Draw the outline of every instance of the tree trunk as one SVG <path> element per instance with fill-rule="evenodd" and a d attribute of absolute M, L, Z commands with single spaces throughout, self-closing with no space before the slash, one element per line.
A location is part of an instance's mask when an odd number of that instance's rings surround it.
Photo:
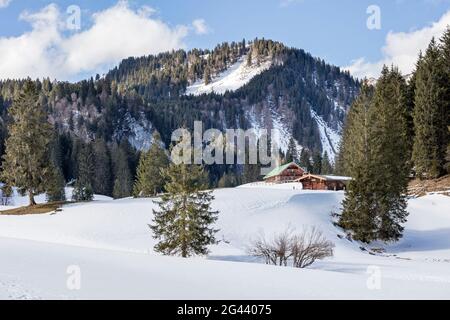
<path fill-rule="evenodd" d="M 36 204 L 33 193 L 30 191 L 29 192 L 29 200 L 30 204 L 28 205 L 32 206 L 36 205 Z"/>

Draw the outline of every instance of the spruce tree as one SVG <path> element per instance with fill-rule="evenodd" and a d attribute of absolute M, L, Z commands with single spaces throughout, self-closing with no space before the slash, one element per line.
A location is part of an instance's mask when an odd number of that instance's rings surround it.
<path fill-rule="evenodd" d="M 445 168 L 446 172 L 450 174 L 450 141 L 447 145 L 446 156 L 445 160 L 446 160 Z M 448 134 L 450 137 L 450 124 L 448 127 Z"/>
<path fill-rule="evenodd" d="M 441 43 L 440 48 L 441 48 L 442 62 L 443 68 L 446 72 L 445 77 L 444 91 L 445 90 L 444 96 L 444 100 L 446 103 L 444 106 L 444 110 L 445 112 L 444 117 L 447 127 L 447 134 L 445 138 L 444 137 L 446 148 L 445 169 L 447 173 L 450 173 L 450 26 L 448 26 L 444 34 L 441 39 Z"/>
<path fill-rule="evenodd" d="M 31 207 L 35 204 L 34 196 L 38 194 L 46 191 L 47 184 L 52 174 L 53 166 L 50 160 L 50 145 L 52 134 L 52 128 L 47 120 L 47 116 L 42 106 L 39 102 L 39 95 L 34 83 L 30 79 L 26 80 L 22 91 L 15 100 L 9 111 L 12 121 L 8 128 L 9 136 L 6 142 L 6 153 L 3 157 L 2 172 L 2 179 L 7 185 L 16 186 L 21 194 L 28 194 Z"/>
<path fill-rule="evenodd" d="M 344 165 L 345 172 L 353 178 L 350 182 L 346 191 L 346 196 L 343 202 L 343 210 L 340 218 L 339 225 L 351 233 L 353 238 L 365 242 L 369 242 L 376 239 L 376 213 L 374 209 L 373 200 L 370 188 L 372 176 L 371 168 L 372 162 L 370 143 L 370 118 L 369 113 L 372 101 L 372 89 L 365 81 L 361 88 L 360 95 L 353 103 L 348 114 L 342 144 L 340 150 Z"/>
<path fill-rule="evenodd" d="M 385 67 L 378 81 L 373 99 L 373 105 L 371 109 L 371 120 L 372 132 L 370 145 L 373 164 L 372 169 L 373 175 L 370 184 L 372 195 L 375 199 L 375 206 L 377 213 L 377 238 L 384 241 L 397 241 L 402 235 L 403 225 L 408 214 L 406 210 L 407 203 L 406 199 L 410 170 L 410 145 L 408 131 L 407 84 L 397 68 L 389 68 Z"/>
<path fill-rule="evenodd" d="M 322 172 L 322 157 L 321 153 L 317 151 L 317 152 L 314 153 L 313 158 L 313 166 L 312 173 L 317 174 L 321 174 Z"/>
<path fill-rule="evenodd" d="M 434 39 L 433 39 L 427 49 L 425 54 L 418 63 L 415 82 L 415 92 L 414 127 L 415 133 L 412 158 L 416 175 L 420 178 L 424 178 L 429 179 L 438 177 L 444 173 L 445 159 L 446 150 L 448 139 L 447 127 L 448 123 L 448 97 L 446 97 L 446 71 L 439 47 Z"/>
<path fill-rule="evenodd" d="M 165 186 L 166 193 L 162 195 L 161 200 L 156 202 L 159 206 L 159 210 L 153 210 L 154 215 L 152 229 L 154 238 L 159 240 L 158 244 L 155 246 L 155 250 L 166 255 L 179 255 L 183 257 L 188 257 L 194 255 L 203 255 L 208 253 L 207 246 L 216 243 L 215 234 L 218 230 L 213 229 L 211 226 L 217 219 L 217 212 L 211 210 L 211 202 L 214 198 L 211 191 L 205 191 L 207 178 L 205 172 L 202 167 L 197 165 L 171 164 L 168 168 L 163 171 L 167 182 Z"/>
<path fill-rule="evenodd" d="M 55 167 L 52 172 L 47 188 L 46 197 L 47 197 L 47 201 L 50 202 L 64 201 L 66 200 L 65 189 L 65 180 L 63 175 L 61 169 Z"/>
<path fill-rule="evenodd" d="M 286 163 L 294 162 L 298 162 L 298 158 L 297 149 L 294 138 L 292 136 L 289 141 L 288 147 L 286 155 Z"/>
<path fill-rule="evenodd" d="M 334 170 L 329 158 L 328 153 L 329 152 L 325 151 L 323 156 L 321 170 L 321 174 L 332 174 Z"/>
<path fill-rule="evenodd" d="M 308 172 L 311 173 L 313 169 L 312 166 L 310 158 L 310 155 L 307 149 L 305 148 L 303 148 L 301 152 L 299 161 L 299 165 L 303 168 Z"/>
<path fill-rule="evenodd" d="M 150 197 L 156 195 L 162 191 L 165 183 L 163 173 L 162 175 L 162 170 L 168 167 L 169 163 L 169 159 L 162 144 L 159 133 L 156 131 L 153 133 L 152 144 L 148 152 L 141 153 L 139 164 L 137 170 L 137 176 L 133 192 L 134 197 Z"/>
<path fill-rule="evenodd" d="M 94 159 L 91 147 L 89 144 L 83 144 L 78 155 L 77 160 L 77 178 L 75 183 L 73 192 L 72 196 L 72 200 L 77 201 L 92 201 L 94 194 L 92 184 L 92 178 L 94 174 L 95 169 L 93 159 Z"/>
<path fill-rule="evenodd" d="M 112 175 L 111 160 L 110 153 L 105 141 L 102 139 L 96 139 L 93 143 L 93 151 L 94 169 L 94 173 L 92 179 L 92 185 L 94 193 L 103 195 L 112 196 Z"/>
<path fill-rule="evenodd" d="M 117 149 L 118 151 L 117 157 L 115 163 L 115 176 L 113 192 L 113 197 L 116 199 L 128 197 L 132 195 L 132 183 L 133 183 L 128 160 L 128 155 L 125 149 L 121 146 Z"/>
<path fill-rule="evenodd" d="M 394 241 L 401 237 L 403 229 L 402 225 L 406 220 L 406 194 L 409 172 L 409 149 L 407 115 L 408 111 L 406 82 L 397 69 L 384 67 L 373 95 L 371 87 L 363 84 L 360 95 L 354 103 L 348 115 L 343 144 L 345 169 L 353 178 L 349 184 L 343 204 L 343 211 L 339 222 L 342 227 L 351 233 L 354 239 L 366 242 L 375 240 Z"/>

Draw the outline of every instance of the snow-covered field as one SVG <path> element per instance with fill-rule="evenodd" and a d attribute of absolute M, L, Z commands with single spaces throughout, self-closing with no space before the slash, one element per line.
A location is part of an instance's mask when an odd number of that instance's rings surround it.
<path fill-rule="evenodd" d="M 405 237 L 399 243 L 390 245 L 377 244 L 372 247 L 385 247 L 386 253 L 374 255 L 360 249 L 360 244 L 341 238 L 342 232 L 333 225 L 330 213 L 338 211 L 344 195 L 342 192 L 302 191 L 292 185 L 272 186 L 255 184 L 237 188 L 215 190 L 214 208 L 221 212 L 216 226 L 220 229 L 217 238 L 222 242 L 211 247 L 211 253 L 207 258 L 201 257 L 187 259 L 160 256 L 152 251 L 154 240 L 148 227 L 152 220 L 152 210 L 155 206 L 151 199 L 134 199 L 112 200 L 103 196 L 90 203 L 68 205 L 56 214 L 24 216 L 0 216 L 0 299 L 101 299 L 334 299 L 389 299 L 393 298 L 450 299 L 450 196 L 432 195 L 410 200 L 408 208 L 411 214 L 405 230 Z M 263 265 L 248 255 L 247 250 L 250 240 L 262 233 L 269 236 L 290 226 L 299 229 L 307 225 L 315 225 L 323 231 L 327 238 L 336 244 L 335 257 L 314 263 L 308 270 Z M 71 282 L 79 274 L 80 290 L 72 290 Z M 15 197 L 17 206 L 25 200 Z"/>

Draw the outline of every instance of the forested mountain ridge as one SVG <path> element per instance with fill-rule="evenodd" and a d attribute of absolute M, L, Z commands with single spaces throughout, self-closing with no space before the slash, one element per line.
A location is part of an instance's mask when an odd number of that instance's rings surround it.
<path fill-rule="evenodd" d="M 153 56 L 126 59 L 105 75 L 73 83 L 44 79 L 35 81 L 39 94 L 39 98 L 64 145 L 61 152 L 66 160 L 75 157 L 73 148 L 78 143 L 84 144 L 99 139 L 110 145 L 121 145 L 128 150 L 141 150 L 150 147 L 151 133 L 155 130 L 159 131 L 163 141 L 168 147 L 172 131 L 183 126 L 191 129 L 195 120 L 203 121 L 205 128 L 268 128 L 278 128 L 281 132 L 280 147 L 286 153 L 289 141 L 295 139 L 297 147 L 306 147 L 311 154 L 326 151 L 334 158 L 337 136 L 340 132 L 347 111 L 359 90 L 359 83 L 347 73 L 299 49 L 289 48 L 278 42 L 256 39 L 250 42 L 245 41 L 221 44 L 212 50 L 173 51 Z M 201 82 L 208 85 L 224 75 L 235 66 L 240 65 L 250 71 L 260 67 L 263 63 L 268 66 L 247 79 L 240 88 L 221 94 L 212 93 L 197 95 L 187 94 L 189 86 Z M 24 84 L 24 80 L 6 80 L 0 82 L 0 152 L 2 152 L 8 118 L 8 108 Z M 67 181 L 76 177 L 76 170 L 67 169 L 63 172 Z M 129 164 L 133 176 L 137 156 L 130 156 Z"/>

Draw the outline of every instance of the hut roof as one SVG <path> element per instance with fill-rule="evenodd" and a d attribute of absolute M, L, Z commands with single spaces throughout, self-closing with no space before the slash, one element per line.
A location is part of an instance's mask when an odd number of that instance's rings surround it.
<path fill-rule="evenodd" d="M 294 165 L 305 172 L 306 172 L 306 170 L 298 165 L 298 164 L 294 162 L 290 162 L 290 163 L 280 166 L 274 169 L 262 179 L 267 179 L 278 175 L 281 174 L 281 173 L 292 165 Z"/>

